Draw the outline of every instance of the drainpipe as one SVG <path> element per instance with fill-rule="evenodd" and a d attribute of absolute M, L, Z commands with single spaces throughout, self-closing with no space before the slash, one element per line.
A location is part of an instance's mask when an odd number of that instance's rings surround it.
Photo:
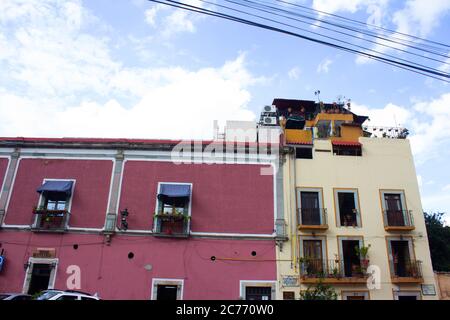
<path fill-rule="evenodd" d="M 11 154 L 9 163 L 4 182 L 3 190 L 1 190 L 0 199 L 0 229 L 3 224 L 6 211 L 7 202 L 9 197 L 13 182 L 17 166 L 19 161 L 20 155 L 20 148 L 16 148 Z"/>
<path fill-rule="evenodd" d="M 105 235 L 107 243 L 109 244 L 111 240 L 111 236 L 115 233 L 117 219 L 118 213 L 118 201 L 120 196 L 119 192 L 120 188 L 123 169 L 124 157 L 123 150 L 118 150 L 116 155 L 114 164 L 112 182 L 111 180 L 110 200 L 106 217 L 103 234 Z"/>
<path fill-rule="evenodd" d="M 290 195 L 289 199 L 290 217 L 290 231 L 292 234 L 291 238 L 292 258 L 292 263 L 294 266 L 294 271 L 297 272 L 297 233 L 296 216 L 297 212 L 296 207 L 296 165 L 295 150 L 293 147 L 291 153 L 288 155 L 290 164 L 289 168 L 290 178 L 289 182 L 290 190 L 288 190 L 288 194 Z"/>
<path fill-rule="evenodd" d="M 288 237 L 286 233 L 286 223 L 284 215 L 284 199 L 283 172 L 284 168 L 285 156 L 283 153 L 283 150 L 280 150 L 279 157 L 279 165 L 277 169 L 276 176 L 276 195 L 277 205 L 276 228 L 276 242 L 280 249 L 281 252 L 283 247 L 283 242 L 288 241 Z"/>

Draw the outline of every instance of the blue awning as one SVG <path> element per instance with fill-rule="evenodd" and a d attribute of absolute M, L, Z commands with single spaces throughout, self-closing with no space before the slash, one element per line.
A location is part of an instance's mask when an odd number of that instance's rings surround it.
<path fill-rule="evenodd" d="M 185 201 L 189 200 L 191 193 L 191 185 L 182 184 L 184 185 L 178 184 L 160 184 L 160 191 L 158 195 L 158 199 L 170 204 L 174 204 L 180 201 Z"/>
<path fill-rule="evenodd" d="M 72 191 L 73 181 L 60 181 L 54 180 L 56 181 L 51 180 L 53 181 L 47 181 L 41 186 L 36 191 L 40 193 L 45 192 L 59 192 L 64 193 L 68 196 L 70 196 Z"/>
<path fill-rule="evenodd" d="M 161 184 L 160 189 L 160 195 L 164 195 L 168 197 L 190 197 L 191 191 L 191 186 L 186 184 Z"/>

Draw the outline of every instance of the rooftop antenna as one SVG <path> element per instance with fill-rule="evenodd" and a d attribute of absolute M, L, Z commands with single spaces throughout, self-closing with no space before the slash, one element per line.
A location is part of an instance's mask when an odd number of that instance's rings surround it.
<path fill-rule="evenodd" d="M 317 97 L 318 98 L 318 102 L 320 102 L 320 90 L 315 91 L 314 93 Z"/>

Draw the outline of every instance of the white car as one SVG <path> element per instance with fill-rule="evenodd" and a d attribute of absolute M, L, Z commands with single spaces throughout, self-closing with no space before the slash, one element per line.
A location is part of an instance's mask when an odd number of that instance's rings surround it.
<path fill-rule="evenodd" d="M 0 300 L 9 300 L 18 301 L 27 300 L 31 300 L 32 298 L 31 296 L 27 294 L 17 293 L 0 293 Z"/>
<path fill-rule="evenodd" d="M 91 295 L 87 293 L 82 292 L 73 290 L 65 290 L 67 291 L 59 290 L 54 289 L 56 290 L 51 289 L 53 290 L 46 290 L 41 293 L 36 299 L 37 300 L 100 300 L 100 298 L 95 294 L 96 295 Z"/>

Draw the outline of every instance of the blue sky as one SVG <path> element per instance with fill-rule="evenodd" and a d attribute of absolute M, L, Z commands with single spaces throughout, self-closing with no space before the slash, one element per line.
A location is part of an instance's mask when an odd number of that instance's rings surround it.
<path fill-rule="evenodd" d="M 447 160 L 450 155 L 450 86 L 446 84 L 375 62 L 362 61 L 353 55 L 284 35 L 213 18 L 163 7 L 144 0 L 97 0 L 93 1 L 69 0 L 1 0 L 0 5 L 0 136 L 73 136 L 163 138 L 212 138 L 212 120 L 242 119 L 251 120 L 256 118 L 263 105 L 271 104 L 273 98 L 315 99 L 314 91 L 319 89 L 323 101 L 334 101 L 339 94 L 352 99 L 353 111 L 371 116 L 371 125 L 402 125 L 409 128 L 424 210 L 450 212 L 450 172 Z M 450 16 L 450 0 L 412 0 L 403 1 L 383 0 L 305 0 L 298 3 L 363 21 L 374 22 L 384 27 L 443 42 L 449 42 Z M 448 72 L 448 65 L 437 66 Z"/>

